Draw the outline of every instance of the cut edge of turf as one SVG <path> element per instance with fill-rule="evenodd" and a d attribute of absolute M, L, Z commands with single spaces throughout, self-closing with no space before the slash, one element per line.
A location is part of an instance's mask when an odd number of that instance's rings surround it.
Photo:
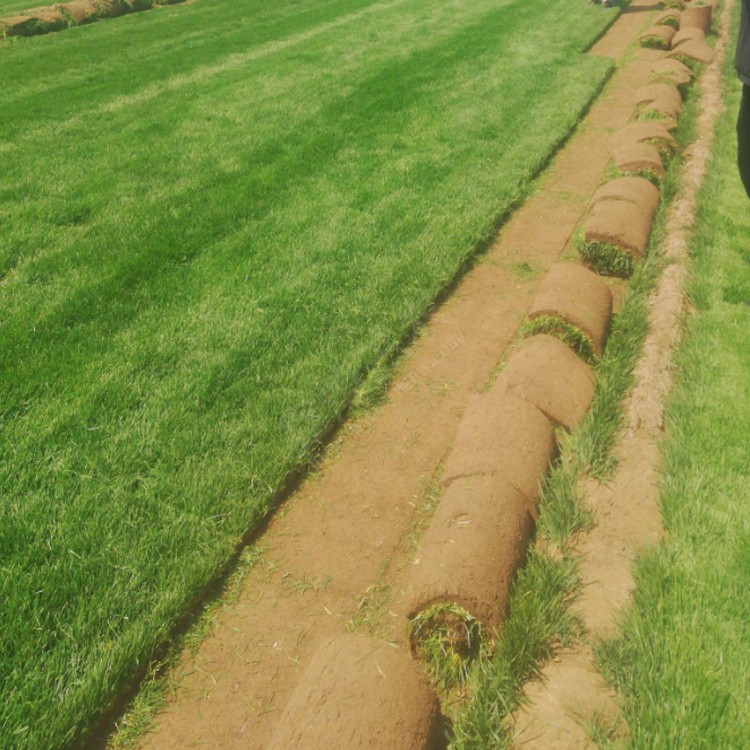
<path fill-rule="evenodd" d="M 563 317 L 549 314 L 531 317 L 526 319 L 519 330 L 519 338 L 523 338 L 538 334 L 545 334 L 553 336 L 563 342 L 585 361 L 593 366 L 598 360 L 592 339 L 579 327 L 566 321 Z"/>
<path fill-rule="evenodd" d="M 495 640 L 492 633 L 464 608 L 450 600 L 429 605 L 410 620 L 410 639 L 414 653 L 426 664 L 428 671 L 441 690 L 446 692 L 461 687 L 467 682 L 470 669 L 473 663 L 491 658 L 494 651 Z"/>

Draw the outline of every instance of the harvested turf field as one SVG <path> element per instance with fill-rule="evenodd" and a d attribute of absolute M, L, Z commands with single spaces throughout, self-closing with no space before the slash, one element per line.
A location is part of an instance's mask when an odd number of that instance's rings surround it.
<path fill-rule="evenodd" d="M 0 747 L 41 749 L 68 746 L 81 736 L 171 630 L 190 603 L 220 569 L 245 531 L 262 517 L 289 473 L 308 462 L 325 430 L 340 416 L 370 368 L 397 345 L 514 204 L 603 83 L 610 63 L 581 54 L 615 14 L 572 10 L 565 0 L 522 2 L 284 2 L 275 6 L 248 0 L 208 0 L 0 45 L 4 84 L 0 93 L 0 345 L 4 353 L 0 378 L 0 586 L 4 595 L 0 616 Z"/>

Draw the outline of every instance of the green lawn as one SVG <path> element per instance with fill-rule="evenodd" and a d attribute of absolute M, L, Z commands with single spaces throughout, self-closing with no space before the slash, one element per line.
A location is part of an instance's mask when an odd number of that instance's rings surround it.
<path fill-rule="evenodd" d="M 739 749 L 748 747 L 750 735 L 750 457 L 750 217 L 750 205 L 737 176 L 735 124 L 740 88 L 728 53 L 725 80 L 727 108 L 720 120 L 715 151 L 701 195 L 697 231 L 692 245 L 693 263 L 690 296 L 696 311 L 687 325 L 687 336 L 678 358 L 679 376 L 669 409 L 662 504 L 668 540 L 638 563 L 635 604 L 625 621 L 621 638 L 601 648 L 601 661 L 606 673 L 623 692 L 625 715 L 633 735 L 632 747 L 653 750 Z"/>
<path fill-rule="evenodd" d="M 0 17 L 10 15 L 17 12 L 32 8 L 42 7 L 46 5 L 52 5 L 52 3 L 46 3 L 42 0 L 0 0 Z"/>
<path fill-rule="evenodd" d="M 62 748 L 80 736 L 173 627 L 178 617 L 221 567 L 244 532 L 265 513 L 275 492 L 294 468 L 306 465 L 323 431 L 340 415 L 370 367 L 399 341 L 528 188 L 528 183 L 601 86 L 609 63 L 580 54 L 616 14 L 562 0 L 477 0 L 307 1 L 205 0 L 0 46 L 4 84 L 0 91 L 0 524 L 0 748 Z"/>

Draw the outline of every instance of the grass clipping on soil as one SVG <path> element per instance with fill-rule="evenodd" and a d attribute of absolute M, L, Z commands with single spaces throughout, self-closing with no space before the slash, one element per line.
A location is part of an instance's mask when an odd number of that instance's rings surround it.
<path fill-rule="evenodd" d="M 474 662 L 491 658 L 494 652 L 494 637 L 468 611 L 453 603 L 446 602 L 433 605 L 418 613 L 411 621 L 411 642 L 413 651 L 425 661 L 434 678 L 443 690 L 449 690 L 462 685 L 467 681 L 469 670 Z"/>

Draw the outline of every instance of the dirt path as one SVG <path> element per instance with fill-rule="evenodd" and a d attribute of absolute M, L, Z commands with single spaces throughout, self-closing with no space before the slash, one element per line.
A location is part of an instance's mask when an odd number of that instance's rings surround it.
<path fill-rule="evenodd" d="M 673 353 L 680 339 L 687 306 L 684 290 L 688 269 L 687 246 L 692 229 L 697 193 L 706 170 L 716 119 L 721 107 L 721 68 L 726 50 L 733 0 L 728 0 L 723 11 L 715 58 L 699 79 L 700 104 L 696 143 L 689 149 L 681 177 L 681 190 L 669 213 L 664 253 L 669 262 L 649 302 L 649 332 L 635 374 L 635 386 L 627 402 L 625 430 L 615 450 L 619 460 L 615 477 L 606 484 L 588 481 L 583 488 L 595 518 L 596 526 L 579 544 L 583 590 L 576 606 L 591 639 L 612 633 L 618 613 L 628 602 L 633 588 L 632 565 L 639 552 L 657 541 L 662 533 L 659 505 L 660 441 L 664 431 L 664 407 L 673 382 Z M 586 725 L 596 713 L 606 726 L 615 727 L 619 714 L 616 701 L 594 666 L 589 644 L 563 653 L 543 670 L 541 680 L 528 685 L 526 693 L 531 702 L 516 718 L 514 748 L 548 750 L 568 750 L 597 747 L 587 736 Z M 620 726 L 614 733 L 615 737 L 626 729 Z"/>
<path fill-rule="evenodd" d="M 570 239 L 609 159 L 607 141 L 611 132 L 625 123 L 633 110 L 625 94 L 643 79 L 645 61 L 632 60 L 618 70 L 574 137 L 557 156 L 539 190 L 506 224 L 493 246 L 430 320 L 410 349 L 382 407 L 349 425 L 330 448 L 321 466 L 275 516 L 259 543 L 265 551 L 262 562 L 248 575 L 237 603 L 221 610 L 214 633 L 203 642 L 195 658 L 185 657 L 175 672 L 177 691 L 157 718 L 157 729 L 142 740 L 142 750 L 242 747 L 248 750 L 262 749 L 302 671 L 323 638 L 343 633 L 363 602 L 381 593 L 395 612 L 399 612 L 398 564 L 420 519 L 432 481 L 451 445 L 469 395 L 485 386 L 527 312 L 543 274 L 569 246 Z M 591 53 L 620 55 L 649 18 L 653 5 L 636 2 Z M 389 614 L 379 630 L 398 643 L 404 636 L 395 614 Z"/>

